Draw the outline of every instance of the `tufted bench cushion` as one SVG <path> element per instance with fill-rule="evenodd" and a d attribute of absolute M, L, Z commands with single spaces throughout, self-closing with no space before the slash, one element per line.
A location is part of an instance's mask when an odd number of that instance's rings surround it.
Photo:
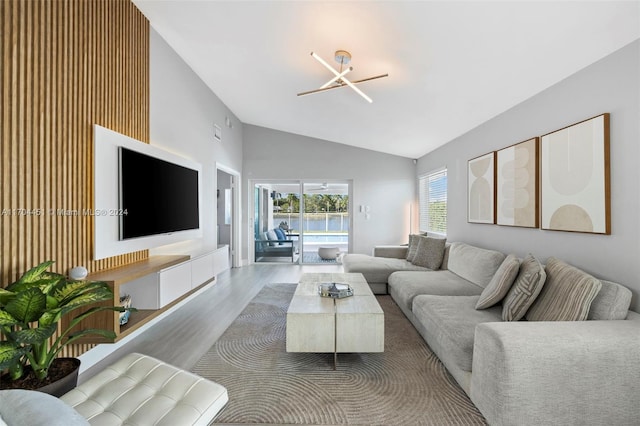
<path fill-rule="evenodd" d="M 61 397 L 63 401 L 70 405 L 93 425 L 154 425 L 158 426 L 193 425 L 208 425 L 228 401 L 227 389 L 216 383 L 148 356 L 132 352 Z"/>

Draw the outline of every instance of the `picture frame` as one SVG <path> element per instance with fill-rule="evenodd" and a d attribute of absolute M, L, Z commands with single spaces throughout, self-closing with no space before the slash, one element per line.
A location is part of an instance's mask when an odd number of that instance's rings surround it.
<path fill-rule="evenodd" d="M 539 138 L 535 137 L 496 151 L 496 221 L 497 225 L 533 228 L 539 228 Z"/>
<path fill-rule="evenodd" d="M 214 137 L 216 141 L 220 142 L 221 140 L 221 127 L 217 125 L 214 125 Z"/>
<path fill-rule="evenodd" d="M 495 152 L 491 152 L 468 161 L 468 223 L 478 223 L 495 224 Z"/>
<path fill-rule="evenodd" d="M 602 234 L 610 235 L 611 231 L 610 166 L 609 113 L 604 113 L 547 134 L 541 137 L 541 164 L 540 168 L 541 190 L 541 229 L 550 230 Z"/>

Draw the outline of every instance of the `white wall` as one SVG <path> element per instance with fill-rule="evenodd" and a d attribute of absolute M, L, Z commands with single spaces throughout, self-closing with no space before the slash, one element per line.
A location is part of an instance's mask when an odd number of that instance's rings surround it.
<path fill-rule="evenodd" d="M 243 129 L 244 141 L 243 205 L 248 206 L 247 194 L 253 194 L 248 187 L 250 179 L 265 180 L 274 179 L 353 180 L 353 193 L 351 202 L 353 206 L 370 205 L 370 218 L 366 220 L 364 214 L 354 208 L 352 252 L 370 254 L 374 246 L 380 244 L 396 244 L 406 242 L 409 231 L 409 206 L 414 202 L 415 184 L 415 166 L 411 159 L 400 157 L 261 127 L 245 124 Z M 248 222 L 249 215 L 245 207 L 242 219 L 244 234 L 253 237 L 253 224 Z M 248 259 L 247 245 L 249 240 L 245 238 L 242 254 L 243 259 Z"/>
<path fill-rule="evenodd" d="M 155 253 L 197 250 L 199 246 L 215 247 L 217 243 L 217 202 L 216 198 L 217 180 L 216 162 L 239 172 L 242 168 L 242 147 L 243 143 L 242 126 L 237 118 L 201 80 L 152 27 L 150 35 L 150 134 L 151 144 L 191 159 L 203 165 L 203 239 L 192 244 L 182 244 L 178 247 L 174 245 L 152 251 Z M 222 142 L 214 140 L 214 123 L 222 127 Z M 233 129 L 225 125 L 225 117 L 231 118 Z"/>
<path fill-rule="evenodd" d="M 548 256 L 558 257 L 598 277 L 619 282 L 631 288 L 634 293 L 632 306 L 636 311 L 640 306 L 640 171 L 639 162 L 640 128 L 640 40 L 590 66 L 423 157 L 418 161 L 418 174 L 443 166 L 448 167 L 448 240 L 466 242 L 523 256 L 530 252 L 544 262 Z M 472 158 L 561 128 L 605 112 L 610 112 L 611 212 L 612 234 L 608 236 L 517 228 L 502 226 L 467 223 L 466 211 L 467 205 L 467 161 Z"/>

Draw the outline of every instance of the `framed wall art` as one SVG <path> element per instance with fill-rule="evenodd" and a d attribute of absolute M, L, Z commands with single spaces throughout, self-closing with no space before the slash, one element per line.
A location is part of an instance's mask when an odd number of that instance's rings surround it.
<path fill-rule="evenodd" d="M 539 145 L 537 137 L 505 148 L 496 152 L 496 224 L 501 225 L 538 228 L 539 224 L 538 195 L 538 149 Z"/>
<path fill-rule="evenodd" d="M 495 223 L 495 151 L 468 161 L 468 222 L 473 223 L 487 223 L 491 224 Z"/>
<path fill-rule="evenodd" d="M 610 195 L 609 124 L 609 114 L 605 113 L 548 134 L 541 137 L 541 229 L 604 234 L 610 234 Z"/>

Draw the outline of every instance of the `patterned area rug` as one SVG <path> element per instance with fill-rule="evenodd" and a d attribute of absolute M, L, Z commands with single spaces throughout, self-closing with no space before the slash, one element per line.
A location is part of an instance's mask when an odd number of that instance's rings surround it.
<path fill-rule="evenodd" d="M 285 348 L 286 311 L 295 289 L 296 284 L 272 284 L 265 286 L 210 350 L 199 361 L 192 371 L 225 386 L 228 390 L 230 400 L 216 419 L 217 423 L 240 424 L 383 425 L 486 425 L 482 416 L 389 296 L 377 296 L 378 300 L 385 313 L 385 352 L 376 354 L 339 354 L 337 370 L 332 370 L 333 354 L 286 353 Z"/>

